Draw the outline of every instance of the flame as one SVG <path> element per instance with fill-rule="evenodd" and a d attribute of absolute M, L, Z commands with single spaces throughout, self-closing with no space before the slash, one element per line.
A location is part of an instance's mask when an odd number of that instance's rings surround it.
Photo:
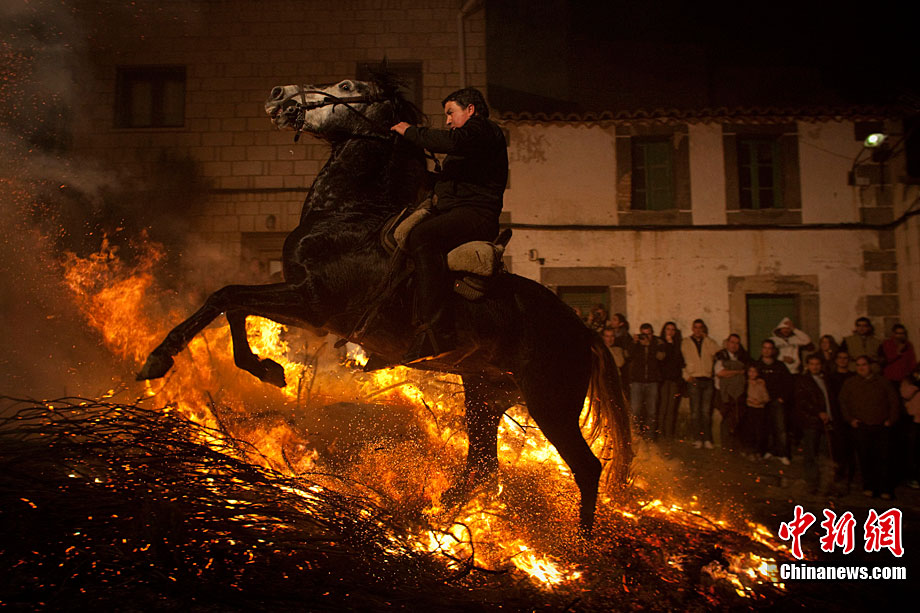
<path fill-rule="evenodd" d="M 380 442 L 381 433 L 374 433 L 362 447 L 350 455 L 348 475 L 365 493 L 404 508 L 416 508 L 426 524 L 408 537 L 417 550 L 444 554 L 452 565 L 474 564 L 487 569 L 515 569 L 544 587 L 579 584 L 585 573 L 561 557 L 542 552 L 541 538 L 520 529 L 521 520 L 503 484 L 491 481 L 475 490 L 467 501 L 456 507 L 440 500 L 453 481 L 449 473 L 462 462 L 466 449 L 462 381 L 455 375 L 434 375 L 400 366 L 363 374 L 352 367 L 365 365 L 368 359 L 361 347 L 349 346 L 343 360 L 333 357 L 325 341 L 297 335 L 283 325 L 256 316 L 247 319 L 246 333 L 252 350 L 258 357 L 272 359 L 283 367 L 288 385 L 279 391 L 236 369 L 232 359 L 232 342 L 226 326 L 206 328 L 176 359 L 176 364 L 165 379 L 144 383 L 144 394 L 166 407 L 215 430 L 214 443 L 221 429 L 252 444 L 258 453 L 240 451 L 247 459 L 294 476 L 310 471 L 326 460 L 310 432 L 297 421 L 310 412 L 304 404 L 319 407 L 338 402 L 381 405 L 418 431 L 422 440 Z M 104 243 L 100 252 L 86 258 L 70 254 L 64 263 L 66 282 L 85 317 L 114 355 L 136 368 L 183 314 L 178 310 L 166 311 L 150 298 L 162 293 L 152 273 L 163 257 L 162 249 L 145 242 L 136 263 L 128 265 L 111 245 Z M 554 512 L 574 513 L 577 494 L 568 466 L 540 432 L 523 407 L 517 405 L 506 412 L 499 424 L 499 464 L 533 477 L 542 489 L 535 495 Z M 600 506 L 639 525 L 653 518 L 707 532 L 731 527 L 723 519 L 712 520 L 695 508 L 699 501 L 666 501 L 656 497 L 628 502 L 602 494 Z M 727 556 L 729 567 L 713 563 L 703 569 L 711 578 L 729 583 L 741 597 L 750 597 L 755 586 L 767 583 L 780 588 L 776 559 L 748 553 Z M 778 554 L 787 551 L 765 527 L 753 523 L 735 527 Z M 581 419 L 583 429 L 590 432 L 593 417 L 586 399 Z M 252 420 L 253 407 L 263 407 L 277 418 Z M 347 435 L 328 443 L 327 452 L 349 442 Z M 668 568 L 682 569 L 680 557 L 667 557 Z M 291 488 L 291 492 L 309 499 L 313 492 Z M 599 439 L 592 444 L 596 453 L 604 443 Z M 169 294 L 170 303 L 180 302 L 178 295 Z"/>

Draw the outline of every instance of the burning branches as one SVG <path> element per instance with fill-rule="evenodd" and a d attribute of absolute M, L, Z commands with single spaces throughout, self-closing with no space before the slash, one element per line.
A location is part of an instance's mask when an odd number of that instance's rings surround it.
<path fill-rule="evenodd" d="M 402 515 L 398 500 L 371 494 L 369 485 L 314 472 L 292 477 L 263 467 L 271 463 L 252 445 L 186 419 L 169 407 L 160 410 L 78 399 L 41 402 L 11 401 L 0 424 L 0 528 L 5 536 L 0 561 L 8 569 L 2 591 L 6 604 L 40 604 L 53 608 L 122 604 L 235 608 L 310 605 L 310 609 L 437 606 L 438 610 L 503 604 L 506 608 L 565 607 L 575 601 L 580 611 L 637 606 L 660 608 L 711 606 L 753 597 L 768 602 L 780 593 L 768 582 L 773 551 L 692 512 L 659 502 L 621 502 L 602 511 L 596 544 L 549 535 L 524 518 L 526 512 L 552 516 L 558 505 L 543 487 L 533 488 L 532 475 L 511 477 L 495 491 L 477 491 L 469 501 L 426 517 Z"/>
<path fill-rule="evenodd" d="M 291 478 L 255 465 L 242 456 L 260 453 L 249 445 L 175 415 L 128 405 L 66 399 L 37 404 L 20 401 L 0 424 L 3 546 L 0 557 L 6 569 L 3 592 L 6 604 L 41 604 L 55 608 L 79 608 L 81 603 L 132 603 L 145 609 L 145 604 L 217 605 L 222 608 L 310 603 L 310 608 L 376 608 L 399 603 L 466 603 L 460 591 L 443 583 L 451 573 L 435 555 L 417 550 L 406 538 L 404 529 L 385 511 L 362 498 L 342 494 L 304 478 Z"/>

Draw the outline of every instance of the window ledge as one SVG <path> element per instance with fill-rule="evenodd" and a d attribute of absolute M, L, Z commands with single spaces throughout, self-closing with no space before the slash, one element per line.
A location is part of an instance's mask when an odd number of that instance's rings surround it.
<path fill-rule="evenodd" d="M 691 211 L 684 211 L 676 209 L 655 211 L 637 210 L 620 210 L 618 213 L 618 225 L 690 225 L 692 222 L 692 215 Z"/>
<path fill-rule="evenodd" d="M 775 224 L 779 225 L 788 224 L 802 224 L 802 214 L 800 209 L 778 209 L 742 210 L 727 210 L 727 222 L 729 225 L 738 224 Z"/>

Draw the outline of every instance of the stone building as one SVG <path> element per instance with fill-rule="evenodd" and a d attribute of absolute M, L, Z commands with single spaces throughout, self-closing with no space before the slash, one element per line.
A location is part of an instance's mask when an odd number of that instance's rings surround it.
<path fill-rule="evenodd" d="M 511 168 L 503 221 L 515 230 L 506 261 L 513 272 L 545 283 L 574 305 L 601 302 L 637 323 L 675 320 L 685 330 L 696 316 L 705 318 L 717 339 L 735 331 L 754 344 L 783 316 L 790 315 L 811 335 L 847 335 L 857 315 L 870 315 L 880 332 L 899 320 L 908 324 L 911 336 L 920 339 L 920 219 L 904 215 L 918 198 L 918 175 L 898 139 L 906 133 L 903 112 L 887 108 L 811 108 L 729 108 L 542 115 L 496 109 L 509 138 Z M 239 0 L 204 0 L 196 2 L 139 2 L 98 12 L 97 3 L 75 2 L 82 23 L 90 24 L 86 45 L 89 67 L 72 114 L 72 152 L 129 177 L 143 177 L 164 160 L 187 169 L 198 191 L 180 211 L 188 226 L 186 266 L 212 289 L 234 279 L 214 278 L 215 261 L 237 262 L 241 276 L 264 278 L 278 270 L 282 238 L 297 224 L 303 199 L 328 150 L 308 137 L 294 145 L 291 133 L 274 131 L 261 108 L 272 86 L 302 81 L 322 83 L 361 75 L 362 65 L 385 58 L 408 79 L 411 94 L 437 126 L 441 120 L 440 99 L 463 85 L 487 87 L 487 13 L 480 2 L 452 0 L 282 0 L 268 4 Z M 863 150 L 863 138 L 874 131 L 892 134 L 884 154 Z"/>

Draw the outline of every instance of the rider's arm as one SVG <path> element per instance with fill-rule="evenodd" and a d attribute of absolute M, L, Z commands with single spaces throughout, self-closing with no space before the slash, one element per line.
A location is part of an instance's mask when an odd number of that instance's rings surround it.
<path fill-rule="evenodd" d="M 463 155 L 474 153 L 490 142 L 493 137 L 486 120 L 477 121 L 469 120 L 461 127 L 448 130 L 411 126 L 405 130 L 404 137 L 415 144 L 436 153 L 458 154 Z"/>

